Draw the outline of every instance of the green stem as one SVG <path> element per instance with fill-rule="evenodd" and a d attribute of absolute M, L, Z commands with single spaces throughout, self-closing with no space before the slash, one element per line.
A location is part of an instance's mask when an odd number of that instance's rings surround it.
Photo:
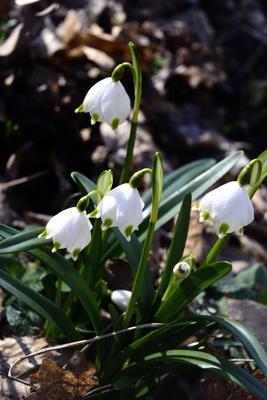
<path fill-rule="evenodd" d="M 120 81 L 123 75 L 124 71 L 125 68 L 129 68 L 133 75 L 133 79 L 135 80 L 135 70 L 132 64 L 128 62 L 124 62 L 115 67 L 113 71 L 111 77 L 112 75 L 112 80 L 115 82 Z"/>
<path fill-rule="evenodd" d="M 137 53 L 135 45 L 133 43 L 129 43 L 129 47 L 131 52 L 133 63 L 133 68 L 135 72 L 134 76 L 135 98 L 131 123 L 130 137 L 128 143 L 126 156 L 121 174 L 120 180 L 120 184 L 127 182 L 132 163 L 133 157 L 134 146 L 136 138 L 137 127 L 138 123 L 138 115 L 140 107 L 141 98 L 142 92 L 142 74 L 140 62 Z"/>
<path fill-rule="evenodd" d="M 86 266 L 86 272 L 85 270 L 86 279 L 88 283 L 91 290 L 93 290 L 96 284 L 99 277 L 100 267 L 100 258 L 101 254 L 102 242 L 101 235 L 102 237 L 101 226 L 101 221 L 99 217 L 95 222 L 90 245 L 87 253 L 84 259 L 89 262 Z"/>
<path fill-rule="evenodd" d="M 55 304 L 60 310 L 61 308 L 61 296 L 62 282 L 62 278 L 60 277 L 58 277 L 57 282 L 57 286 L 55 300 Z M 47 321 L 46 322 L 45 330 L 46 332 L 46 336 L 49 337 L 49 336 L 56 337 L 57 333 L 58 330 L 56 326 L 51 323 Z"/>
<path fill-rule="evenodd" d="M 62 282 L 62 278 L 60 277 L 58 277 L 57 284 L 57 288 L 55 302 L 56 306 L 58 306 L 58 308 L 61 308 L 61 298 Z"/>
<path fill-rule="evenodd" d="M 150 222 L 148 228 L 147 236 L 146 237 L 142 251 L 142 252 L 134 282 L 134 284 L 131 297 L 124 317 L 124 327 L 128 327 L 130 323 L 134 310 L 138 296 L 142 283 L 147 263 L 147 261 L 152 242 L 155 225 L 154 223 Z"/>
<path fill-rule="evenodd" d="M 230 234 L 226 234 L 223 238 L 220 239 L 220 238 L 216 241 L 203 261 L 203 262 L 201 265 L 201 267 L 203 267 L 210 264 L 216 260 L 218 256 L 224 248 L 228 242 L 230 237 Z"/>

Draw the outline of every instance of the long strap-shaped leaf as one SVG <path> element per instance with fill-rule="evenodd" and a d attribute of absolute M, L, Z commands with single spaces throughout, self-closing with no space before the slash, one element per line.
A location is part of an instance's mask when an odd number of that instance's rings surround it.
<path fill-rule="evenodd" d="M 51 251 L 46 249 L 39 250 L 33 249 L 35 250 L 28 251 L 32 256 L 37 258 L 45 265 L 49 268 L 53 269 L 72 290 L 80 301 L 87 312 L 96 332 L 99 333 L 101 329 L 101 322 L 100 311 L 96 301 L 93 294 L 90 290 L 87 284 L 78 271 L 74 269 L 70 263 L 63 257 L 59 254 L 51 254 Z M 18 231 L 13 228 L 6 227 L 0 226 L 0 235 L 6 238 L 18 233 Z"/>
<path fill-rule="evenodd" d="M 163 187 L 162 202 L 166 198 L 176 190 L 178 184 L 180 188 L 215 164 L 215 159 L 203 159 L 201 160 L 193 161 L 183 166 L 178 168 L 170 173 L 164 177 Z M 143 200 L 146 207 L 150 205 L 152 201 L 152 189 L 150 189 L 143 195 Z"/>
<path fill-rule="evenodd" d="M 262 371 L 267 378 L 267 355 L 264 349 L 261 345 L 258 340 L 248 329 L 238 322 L 229 319 L 225 317 L 221 317 L 206 315 L 202 315 L 200 316 L 195 316 L 191 319 L 192 318 L 186 319 L 189 321 L 205 320 L 217 323 L 220 326 L 226 329 L 232 333 L 244 346 L 248 352 L 253 358 L 258 366 Z"/>
<path fill-rule="evenodd" d="M 222 357 L 198 351 L 186 350 L 167 350 L 169 351 L 155 353 L 145 357 L 140 363 L 136 363 L 130 364 L 124 371 L 124 375 L 129 376 L 133 371 L 137 370 L 139 374 L 143 371 L 145 373 L 153 368 L 157 368 L 161 365 L 167 365 L 175 371 L 179 365 L 191 365 L 212 372 L 221 376 L 246 389 L 251 393 L 261 399 L 267 400 L 267 387 L 263 385 L 245 370 Z"/>
<path fill-rule="evenodd" d="M 187 237 L 190 219 L 191 205 L 191 194 L 187 194 L 184 199 L 182 205 L 176 224 L 170 248 L 169 249 L 165 266 L 157 292 L 157 299 L 161 299 L 168 285 L 173 269 L 175 265 L 180 259 L 182 257 Z"/>
<path fill-rule="evenodd" d="M 131 235 L 131 241 L 129 242 L 124 238 L 117 228 L 114 228 L 113 231 L 114 234 L 120 243 L 125 253 L 129 263 L 132 273 L 133 277 L 135 276 L 142 251 L 142 247 L 135 234 Z M 142 284 L 142 288 L 140 298 L 140 305 L 141 309 L 145 310 L 149 307 L 150 309 L 153 299 L 154 293 L 153 282 L 149 267 L 148 263 L 147 266 Z"/>
<path fill-rule="evenodd" d="M 33 309 L 47 320 L 55 325 L 64 333 L 66 337 L 72 340 L 79 340 L 80 336 L 76 330 L 71 320 L 57 307 L 53 303 L 37 292 L 26 285 L 22 283 L 18 280 L 14 278 L 12 278 L 9 274 L 2 270 L 0 270 L 0 286 L 10 293 L 17 297 L 19 299 Z"/>
<path fill-rule="evenodd" d="M 159 209 L 158 220 L 155 228 L 159 228 L 177 214 L 180 209 L 182 201 L 186 193 L 192 193 L 192 198 L 194 199 L 201 195 L 222 177 L 226 173 L 232 168 L 241 156 L 242 152 L 236 152 L 201 173 L 197 173 L 195 177 L 182 186 L 178 185 L 177 182 L 173 184 L 172 191 L 168 187 L 168 196 L 163 192 L 162 200 Z M 143 222 L 139 228 L 138 237 L 144 238 L 149 218 L 149 208 L 144 210 L 145 217 Z"/>
<path fill-rule="evenodd" d="M 208 165 L 203 164 L 197 169 L 194 164 L 192 172 L 190 169 L 183 175 L 177 174 L 178 178 L 173 180 L 169 186 L 165 184 L 165 188 L 162 194 L 162 198 L 159 209 L 159 215 L 156 227 L 158 229 L 172 218 L 179 212 L 184 196 L 188 193 L 192 193 L 192 199 L 195 199 L 201 195 L 220 179 L 223 175 L 229 171 L 242 155 L 242 152 L 235 152 L 213 166 L 211 166 L 211 160 L 205 160 Z M 139 240 L 143 241 L 146 236 L 150 214 L 151 204 L 149 203 L 150 195 L 147 195 L 147 205 L 144 211 L 145 218 L 136 234 Z M 111 255 L 120 254 L 120 246 L 113 236 L 109 241 L 105 252 L 103 256 L 103 260 L 108 259 Z"/>
<path fill-rule="evenodd" d="M 21 232 L 14 230 L 15 234 L 12 236 L 0 241 L 0 254 L 5 254 L 9 253 L 22 251 L 26 251 L 30 249 L 43 247 L 48 245 L 49 241 L 45 239 L 38 239 L 38 235 L 44 229 L 39 227 L 40 228 L 35 228 L 31 229 Z M 0 225 L 0 232 L 4 229 L 4 225 Z M 2 237 L 5 233 L 3 230 L 3 234 Z"/>
<path fill-rule="evenodd" d="M 161 322 L 167 322 L 172 320 L 176 318 L 179 314 L 182 309 L 188 304 L 199 294 L 231 271 L 231 263 L 223 261 L 218 261 L 207 266 L 200 268 L 195 272 L 194 272 L 179 285 L 161 305 L 156 314 L 156 319 Z"/>

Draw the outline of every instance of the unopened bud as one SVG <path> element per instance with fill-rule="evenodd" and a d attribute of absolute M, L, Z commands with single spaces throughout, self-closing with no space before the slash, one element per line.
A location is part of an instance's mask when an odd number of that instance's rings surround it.
<path fill-rule="evenodd" d="M 178 262 L 173 269 L 173 273 L 176 279 L 183 280 L 189 276 L 191 271 L 191 269 L 190 265 L 186 262 Z"/>

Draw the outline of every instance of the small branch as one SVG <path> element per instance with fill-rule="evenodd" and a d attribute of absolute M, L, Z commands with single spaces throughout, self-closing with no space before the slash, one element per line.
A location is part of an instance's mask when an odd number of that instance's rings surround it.
<path fill-rule="evenodd" d="M 0 188 L 2 188 L 4 190 L 23 184 L 30 182 L 30 181 L 38 178 L 48 174 L 48 172 L 49 171 L 45 170 L 33 174 L 29 176 L 19 178 L 6 182 L 1 182 L 0 184 Z"/>
<path fill-rule="evenodd" d="M 12 380 L 17 382 L 28 386 L 33 386 L 28 382 L 26 381 L 18 378 L 7 375 L 2 372 L 0 372 L 0 376 L 7 379 Z"/>
<path fill-rule="evenodd" d="M 8 377 L 14 380 L 12 373 L 13 369 L 21 362 L 26 359 L 49 352 L 54 351 L 61 350 L 74 347 L 78 347 L 83 345 L 87 345 L 90 343 L 96 342 L 104 339 L 124 333 L 134 331 L 140 329 L 158 328 L 164 325 L 163 323 L 148 323 L 145 324 L 134 326 L 114 332 L 112 332 L 89 339 L 73 342 L 68 343 L 61 345 L 52 346 L 29 354 L 21 357 L 10 366 L 8 373 Z"/>

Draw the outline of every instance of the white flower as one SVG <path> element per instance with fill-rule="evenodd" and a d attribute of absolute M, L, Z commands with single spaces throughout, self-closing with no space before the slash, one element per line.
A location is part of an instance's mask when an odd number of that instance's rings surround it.
<path fill-rule="evenodd" d="M 130 240 L 130 237 L 133 231 L 138 229 L 139 224 L 143 221 L 143 213 L 142 211 L 144 204 L 137 189 L 131 187 L 129 183 L 125 183 L 120 185 L 107 193 L 100 202 L 97 208 L 98 212 L 96 216 L 101 218 L 104 226 L 103 229 L 106 229 L 110 227 L 118 227 L 127 240 Z"/>
<path fill-rule="evenodd" d="M 39 236 L 48 239 L 52 238 L 54 245 L 52 252 L 54 252 L 60 249 L 66 248 L 68 252 L 72 254 L 72 258 L 76 260 L 80 251 L 84 249 L 89 243 L 91 239 L 91 233 L 92 225 L 87 216 L 85 211 L 79 211 L 77 207 L 72 207 L 62 211 L 50 219 L 45 229 Z"/>
<path fill-rule="evenodd" d="M 237 181 L 232 181 L 225 184 L 206 194 L 201 200 L 198 207 L 200 214 L 200 222 L 206 221 L 211 221 L 215 227 L 218 235 L 221 239 L 227 233 L 235 232 L 239 234 L 243 233 L 243 227 L 251 223 L 254 218 L 254 212 L 252 203 L 246 190 L 242 187 L 241 187 Z"/>
<path fill-rule="evenodd" d="M 25 6 L 35 3 L 39 2 L 41 0 L 15 0 L 16 5 L 19 6 Z"/>
<path fill-rule="evenodd" d="M 111 126 L 114 130 L 117 129 L 118 125 L 125 121 L 131 113 L 131 106 L 129 97 L 120 81 L 115 81 L 110 77 L 100 81 L 90 88 L 84 99 L 81 110 L 85 112 L 89 112 L 91 116 L 91 122 L 94 123 L 98 121 L 105 122 Z M 80 107 L 76 110 L 79 111 Z"/>
<path fill-rule="evenodd" d="M 111 297 L 112 302 L 122 311 L 124 311 L 127 309 L 130 299 L 132 292 L 127 290 L 116 290 L 112 292 Z"/>

